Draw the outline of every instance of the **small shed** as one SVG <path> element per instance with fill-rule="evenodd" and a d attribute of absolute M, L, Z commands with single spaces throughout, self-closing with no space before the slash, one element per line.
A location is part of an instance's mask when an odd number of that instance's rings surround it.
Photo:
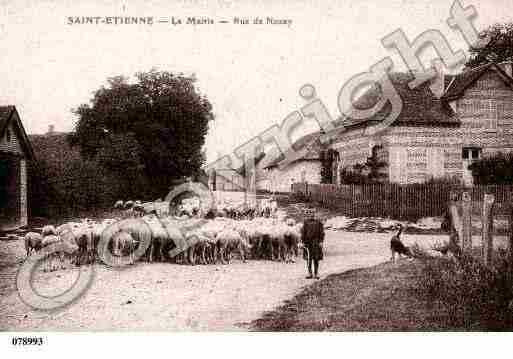
<path fill-rule="evenodd" d="M 34 153 L 15 106 L 0 106 L 0 231 L 6 231 L 16 229 L 27 225 L 28 219 L 27 180 L 27 170 L 28 162 L 34 159 Z"/>

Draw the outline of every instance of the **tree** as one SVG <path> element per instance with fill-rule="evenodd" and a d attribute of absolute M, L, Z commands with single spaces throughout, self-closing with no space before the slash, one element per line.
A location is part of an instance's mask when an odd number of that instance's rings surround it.
<path fill-rule="evenodd" d="M 355 165 L 351 168 L 352 167 L 345 167 L 341 169 L 339 175 L 341 184 L 363 184 L 367 183 L 367 176 L 361 173 L 361 165 Z"/>
<path fill-rule="evenodd" d="M 483 158 L 471 164 L 469 168 L 472 172 L 475 184 L 487 185 L 500 184 L 513 184 L 513 154 L 510 153 L 506 154 L 500 153 L 492 157 Z"/>
<path fill-rule="evenodd" d="M 483 40 L 484 46 L 480 43 L 477 47 L 469 47 L 470 57 L 466 64 L 467 67 L 472 68 L 491 62 L 502 62 L 508 60 L 513 60 L 513 23 L 506 23 L 504 24 L 495 24 L 480 32 L 479 36 Z"/>
<path fill-rule="evenodd" d="M 381 183 L 387 180 L 387 174 L 382 171 L 387 166 L 386 162 L 379 159 L 378 154 L 379 147 L 375 147 L 372 152 L 372 156 L 368 157 L 365 163 L 357 163 L 352 166 L 348 166 L 341 169 L 340 174 L 340 180 L 342 184 L 364 184 Z"/>
<path fill-rule="evenodd" d="M 154 196 L 162 196 L 168 191 L 171 181 L 180 178 L 192 176 L 199 171 L 205 160 L 202 150 L 208 129 L 208 122 L 213 118 L 212 107 L 207 98 L 199 93 L 195 86 L 196 78 L 177 75 L 163 71 L 151 70 L 147 72 L 140 72 L 135 75 L 136 82 L 131 83 L 123 76 L 109 78 L 106 85 L 95 92 L 90 104 L 83 104 L 74 110 L 79 119 L 75 127 L 75 131 L 69 138 L 70 144 L 79 147 L 81 155 L 85 158 L 98 160 L 106 169 L 127 176 L 146 177 L 141 183 L 149 183 L 145 187 Z"/>
<path fill-rule="evenodd" d="M 368 172 L 367 174 L 368 182 L 371 183 L 378 183 L 382 182 L 387 179 L 387 174 L 382 170 L 387 167 L 387 163 L 379 158 L 378 152 L 383 148 L 380 146 L 375 146 L 372 150 L 372 154 L 369 158 L 368 156 L 365 166 Z"/>

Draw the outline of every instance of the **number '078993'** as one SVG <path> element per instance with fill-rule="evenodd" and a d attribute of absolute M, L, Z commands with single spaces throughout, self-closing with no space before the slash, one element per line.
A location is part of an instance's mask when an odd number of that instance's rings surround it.
<path fill-rule="evenodd" d="M 43 345 L 43 338 L 41 337 L 13 337 L 12 340 L 12 345 L 18 346 L 35 345 Z"/>

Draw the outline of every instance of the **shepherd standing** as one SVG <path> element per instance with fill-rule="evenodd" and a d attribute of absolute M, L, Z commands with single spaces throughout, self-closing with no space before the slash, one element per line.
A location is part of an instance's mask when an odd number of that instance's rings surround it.
<path fill-rule="evenodd" d="M 303 256 L 306 261 L 307 259 L 307 267 L 309 275 L 305 278 L 309 279 L 314 278 L 319 279 L 318 273 L 319 261 L 323 259 L 323 251 L 322 244 L 324 240 L 324 228 L 322 222 L 315 217 L 315 212 L 312 208 L 305 211 L 305 219 L 302 230 L 302 240 L 304 249 Z M 312 263 L 313 265 L 313 273 L 312 270 Z"/>

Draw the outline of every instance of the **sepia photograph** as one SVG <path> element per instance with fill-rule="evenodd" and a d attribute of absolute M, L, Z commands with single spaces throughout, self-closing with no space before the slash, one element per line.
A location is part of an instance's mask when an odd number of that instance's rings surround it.
<path fill-rule="evenodd" d="M 100 333 L 229 333 L 252 337 L 258 332 L 343 332 L 346 342 L 356 333 L 456 333 L 511 332 L 513 328 L 513 3 L 508 0 L 397 0 L 323 1 L 305 0 L 123 1 L 0 0 L 0 266 L 0 333 L 6 348 L 33 353 L 50 344 L 53 333 L 89 333 L 80 344 Z"/>

